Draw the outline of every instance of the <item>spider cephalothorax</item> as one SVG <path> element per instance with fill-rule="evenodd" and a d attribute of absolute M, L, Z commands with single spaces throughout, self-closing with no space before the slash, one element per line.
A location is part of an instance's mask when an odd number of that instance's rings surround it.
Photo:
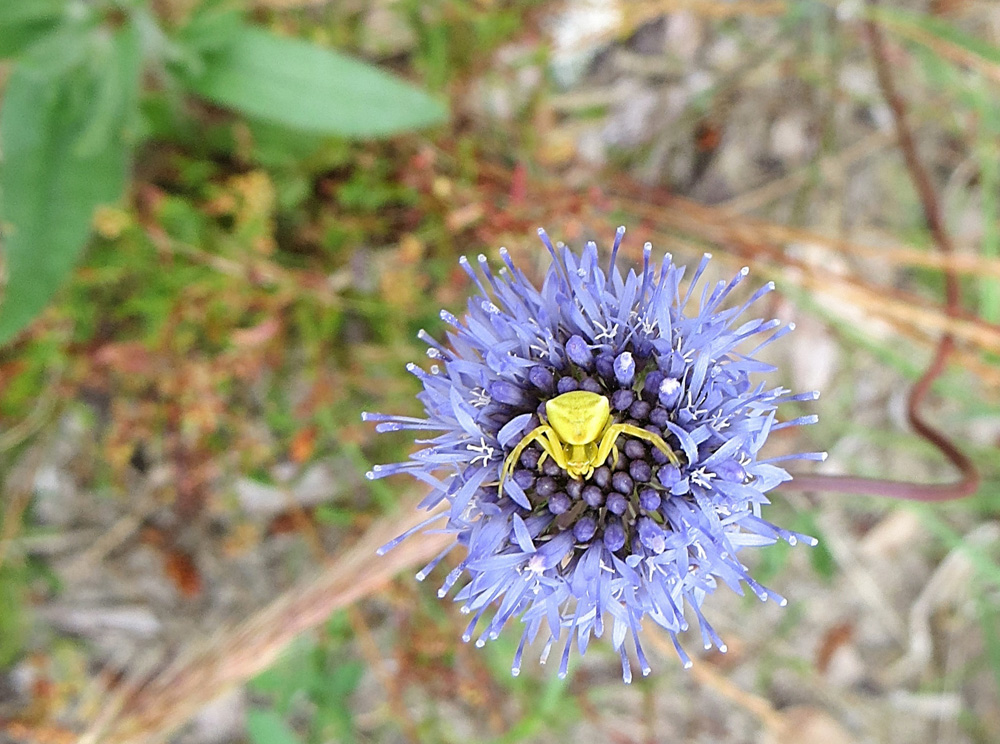
<path fill-rule="evenodd" d="M 559 395 L 546 402 L 545 407 L 547 422 L 533 429 L 518 443 L 505 460 L 500 482 L 501 494 L 504 482 L 513 470 L 523 450 L 533 442 L 538 442 L 543 451 L 539 466 L 550 456 L 573 479 L 588 479 L 612 454 L 615 461 L 618 456 L 616 441 L 623 434 L 651 442 L 675 465 L 680 466 L 680 460 L 659 435 L 629 424 L 615 423 L 608 398 L 597 393 L 578 390 Z"/>

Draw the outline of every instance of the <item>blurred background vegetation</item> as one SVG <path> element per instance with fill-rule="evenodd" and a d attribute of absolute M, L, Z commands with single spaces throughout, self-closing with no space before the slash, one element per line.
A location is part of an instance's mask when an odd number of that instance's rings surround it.
<path fill-rule="evenodd" d="M 1000 7 L 976 0 L 900 0 L 874 10 L 854 0 L 11 0 L 0 4 L 0 232 L 5 281 L 0 320 L 0 737 L 16 741 L 306 742 L 421 741 L 992 742 L 1000 740 L 1000 50 Z M 687 673 L 665 652 L 652 677 L 623 688 L 616 661 L 599 642 L 565 682 L 544 667 L 509 676 L 515 633 L 479 650 L 458 641 L 466 619 L 413 578 L 420 555 L 401 557 L 410 574 L 394 579 L 357 535 L 406 518 L 414 484 L 362 479 L 369 463 L 403 459 L 409 445 L 359 423 L 362 409 L 417 413 L 416 382 L 403 367 L 423 354 L 417 330 L 440 331 L 439 308 L 460 312 L 470 286 L 456 259 L 506 246 L 536 277 L 545 260 L 533 235 L 539 225 L 573 246 L 593 237 L 605 246 L 621 223 L 632 260 L 645 240 L 687 262 L 711 250 L 719 275 L 748 264 L 759 282 L 774 278 L 780 294 L 765 310 L 800 326 L 774 353 L 781 385 L 823 389 L 819 427 L 776 440 L 778 448 L 830 449 L 829 471 L 933 481 L 952 478 L 942 458 L 903 424 L 904 395 L 944 330 L 957 337 L 959 353 L 933 392 L 929 413 L 981 467 L 985 484 L 971 500 L 933 507 L 823 494 L 775 496 L 775 521 L 822 538 L 815 551 L 774 546 L 746 558 L 792 602 L 781 612 L 721 594 L 712 601 L 731 653 L 703 658 Z M 938 255 L 894 139 L 892 115 L 876 82 L 863 22 L 870 12 L 886 35 L 889 57 L 957 252 Z M 943 268 L 960 272 L 964 299 L 958 314 L 943 304 Z M 302 596 L 336 612 L 304 621 Z M 297 622 L 309 630 L 291 645 L 278 631 Z"/>

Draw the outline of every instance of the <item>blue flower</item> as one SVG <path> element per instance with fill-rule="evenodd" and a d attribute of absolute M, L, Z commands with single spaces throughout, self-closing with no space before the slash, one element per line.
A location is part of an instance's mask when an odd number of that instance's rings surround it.
<path fill-rule="evenodd" d="M 741 595 L 745 585 L 762 600 L 786 601 L 754 580 L 736 556 L 742 547 L 816 540 L 773 525 L 761 516 L 767 492 L 791 476 L 776 463 L 790 458 L 823 459 L 821 452 L 760 460 L 758 454 L 771 431 L 816 421 L 812 415 L 779 422 L 775 411 L 780 402 L 815 400 L 816 393 L 796 394 L 751 381 L 751 375 L 774 370 L 752 355 L 793 328 L 776 320 L 737 322 L 750 305 L 774 288 L 769 282 L 740 306 L 723 308 L 724 301 L 748 273 L 745 268 L 730 281 L 704 286 L 694 309 L 692 299 L 709 259 L 706 254 L 683 289 L 684 270 L 666 256 L 657 268 L 650 260 L 651 244 L 645 244 L 642 271 L 622 274 L 614 262 L 625 230 L 618 228 L 607 273 L 599 267 L 597 245 L 589 242 L 581 254 L 553 246 L 543 229 L 538 231 L 553 260 L 540 288 L 533 285 L 501 248 L 503 267 L 495 273 L 480 255 L 478 273 L 464 257 L 460 262 L 477 287 L 463 321 L 444 311 L 441 316 L 451 327 L 444 345 L 421 331 L 432 361 L 429 372 L 411 363 L 408 368 L 421 382 L 426 418 L 364 413 L 381 431 L 412 430 L 428 433 L 408 462 L 373 467 L 369 479 L 407 473 L 431 487 L 420 507 L 432 509 L 445 500 L 450 507 L 380 549 L 383 553 L 416 532 L 432 527 L 454 533 L 456 541 L 416 575 L 421 580 L 457 545 L 465 554 L 438 591 L 442 598 L 466 577 L 455 598 L 472 617 L 462 638 L 480 645 L 497 637 L 508 621 L 519 617 L 524 628 L 511 670 L 518 675 L 525 645 L 543 634 L 542 662 L 556 645 L 561 655 L 559 674 L 565 676 L 573 645 L 583 655 L 591 639 L 610 629 L 611 643 L 620 654 L 625 682 L 632 680 L 626 640 L 630 638 L 643 675 L 650 672 L 638 635 L 646 617 L 668 634 L 685 666 L 691 664 L 676 635 L 688 629 L 684 608 L 693 610 L 705 648 L 727 649 L 701 611 L 705 599 L 722 582 Z M 622 424 L 609 457 L 598 463 L 595 446 L 574 449 L 564 442 L 567 434 L 549 425 L 552 399 L 594 401 L 599 395 L 607 424 Z M 578 459 L 583 451 L 592 472 L 572 474 L 555 461 L 561 444 Z M 510 453 L 528 436 L 528 442 L 515 462 Z"/>

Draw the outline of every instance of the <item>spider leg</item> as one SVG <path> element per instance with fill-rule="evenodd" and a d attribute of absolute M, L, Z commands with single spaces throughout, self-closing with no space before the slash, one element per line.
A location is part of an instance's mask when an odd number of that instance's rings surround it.
<path fill-rule="evenodd" d="M 518 460 L 524 449 L 532 443 L 538 441 L 543 449 L 544 453 L 552 454 L 558 463 L 558 460 L 551 451 L 551 444 L 546 435 L 552 437 L 556 435 L 550 426 L 546 424 L 541 424 L 526 435 L 522 439 L 505 459 L 498 488 L 498 495 L 503 496 L 503 484 L 507 477 L 511 475 Z"/>
<path fill-rule="evenodd" d="M 617 462 L 617 449 L 615 445 L 620 432 L 619 427 L 623 425 L 614 424 L 609 418 L 609 422 L 601 436 L 596 455 L 592 460 L 593 466 L 598 467 L 604 465 L 613 450 L 616 455 L 615 459 Z"/>
<path fill-rule="evenodd" d="M 543 455 L 538 464 L 541 465 L 546 455 L 550 455 L 559 467 L 566 471 L 568 465 L 563 444 L 554 429 L 553 430 L 550 425 L 545 433 L 545 438 L 540 438 L 539 443 L 543 450 Z"/>
<path fill-rule="evenodd" d="M 675 452 L 668 446 L 660 436 L 641 428 L 628 424 L 615 424 L 609 428 L 609 432 L 616 431 L 612 444 L 619 434 L 626 434 L 630 436 L 650 442 L 658 449 L 665 454 L 672 464 L 679 467 L 681 463 Z"/>

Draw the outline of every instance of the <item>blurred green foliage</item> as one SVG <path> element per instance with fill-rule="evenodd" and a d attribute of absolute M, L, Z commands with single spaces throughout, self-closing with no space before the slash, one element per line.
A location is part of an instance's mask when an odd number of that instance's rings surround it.
<path fill-rule="evenodd" d="M 121 199 L 135 151 L 158 128 L 157 120 L 177 120 L 186 95 L 195 95 L 248 117 L 315 134 L 360 138 L 381 137 L 442 122 L 446 115 L 445 106 L 413 86 L 366 63 L 304 41 L 280 36 L 247 24 L 242 13 L 215 2 L 200 4 L 181 25 L 165 29 L 146 0 L 45 0 L 35 3 L 6 3 L 0 11 L 0 54 L 16 61 L 6 85 L 0 125 L 0 145 L 5 153 L 0 178 L 0 216 L 8 281 L 0 309 L 0 344 L 10 340 L 35 317 L 67 278 L 87 240 L 96 209 Z M 171 97 L 156 95 L 162 90 L 175 92 Z"/>

